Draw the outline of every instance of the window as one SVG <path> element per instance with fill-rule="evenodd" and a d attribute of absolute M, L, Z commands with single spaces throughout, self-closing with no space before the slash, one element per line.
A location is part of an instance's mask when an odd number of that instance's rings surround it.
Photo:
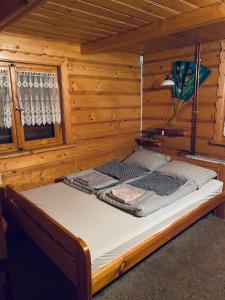
<path fill-rule="evenodd" d="M 60 94 L 57 71 L 57 67 L 53 67 L 37 65 L 23 64 L 12 64 L 0 63 L 0 150 L 22 149 L 47 145 L 52 144 L 58 144 L 62 142 Z"/>

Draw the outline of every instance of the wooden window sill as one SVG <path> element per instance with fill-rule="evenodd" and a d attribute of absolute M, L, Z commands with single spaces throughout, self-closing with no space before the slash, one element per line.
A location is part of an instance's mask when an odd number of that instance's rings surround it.
<path fill-rule="evenodd" d="M 29 149 L 25 149 L 21 150 L 4 152 L 0 153 L 0 160 L 2 159 L 6 159 L 10 158 L 17 157 L 34 154 L 48 152 L 57 150 L 61 150 L 65 149 L 72 148 L 76 145 L 72 144 L 64 145 L 66 144 L 62 144 L 60 145 L 52 145 L 48 147 L 44 147 Z"/>
<path fill-rule="evenodd" d="M 36 148 L 30 149 L 30 153 L 33 154 L 39 153 L 52 151 L 57 150 L 72 148 L 76 145 L 72 144 L 70 144 L 64 145 L 66 144 L 62 144 L 60 145 L 52 145 L 48 147 L 41 148 L 40 146 L 40 148 Z"/>
<path fill-rule="evenodd" d="M 23 150 L 11 151 L 0 153 L 0 159 L 6 159 L 14 157 L 25 156 L 23 155 L 31 154 L 31 151 L 29 150 L 25 150 L 25 149 Z"/>

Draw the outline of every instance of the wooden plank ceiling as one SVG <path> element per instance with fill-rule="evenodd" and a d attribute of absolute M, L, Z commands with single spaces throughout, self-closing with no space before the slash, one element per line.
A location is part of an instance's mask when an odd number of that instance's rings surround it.
<path fill-rule="evenodd" d="M 50 1 L 41 1 L 39 5 L 28 11 L 3 28 L 3 32 L 26 35 L 79 44 L 84 44 L 110 37 L 139 28 L 158 21 L 170 18 L 214 4 L 222 1 L 214 0 L 153 0 L 85 0 L 58 0 Z M 225 37 L 224 30 L 224 22 L 210 25 L 209 26 L 178 33 L 151 41 L 147 41 L 130 45 L 119 49 L 140 53 L 145 53 L 186 46 L 193 44 L 197 41 L 208 41 L 218 39 Z"/>

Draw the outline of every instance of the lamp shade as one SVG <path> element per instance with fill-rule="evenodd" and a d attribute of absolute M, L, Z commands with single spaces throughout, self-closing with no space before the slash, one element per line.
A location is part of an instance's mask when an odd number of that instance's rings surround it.
<path fill-rule="evenodd" d="M 161 86 L 166 87 L 172 87 L 176 84 L 175 83 L 169 76 L 168 74 L 165 79 L 162 81 Z"/>

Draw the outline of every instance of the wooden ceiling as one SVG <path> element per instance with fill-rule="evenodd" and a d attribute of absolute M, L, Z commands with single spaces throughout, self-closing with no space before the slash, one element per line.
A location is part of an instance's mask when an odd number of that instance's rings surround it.
<path fill-rule="evenodd" d="M 154 23 L 159 24 L 167 19 L 169 20 L 180 15 L 185 15 L 200 9 L 224 1 L 214 0 L 131 0 L 59 0 L 47 1 L 38 1 L 37 5 L 33 6 L 22 15 L 21 14 L 12 22 L 6 23 L 2 30 L 6 32 L 56 40 L 83 45 L 89 44 L 122 34 L 130 32 Z M 224 22 L 212 24 L 194 29 L 174 33 L 161 38 L 159 37 L 149 41 L 146 38 L 144 41 L 132 43 L 132 39 L 125 45 L 120 46 L 118 50 L 125 50 L 140 53 L 145 53 L 186 46 L 193 44 L 198 41 L 206 41 L 225 38 L 224 27 Z M 0 0 L 0 9 L 1 7 L 1 2 L 6 2 Z"/>

